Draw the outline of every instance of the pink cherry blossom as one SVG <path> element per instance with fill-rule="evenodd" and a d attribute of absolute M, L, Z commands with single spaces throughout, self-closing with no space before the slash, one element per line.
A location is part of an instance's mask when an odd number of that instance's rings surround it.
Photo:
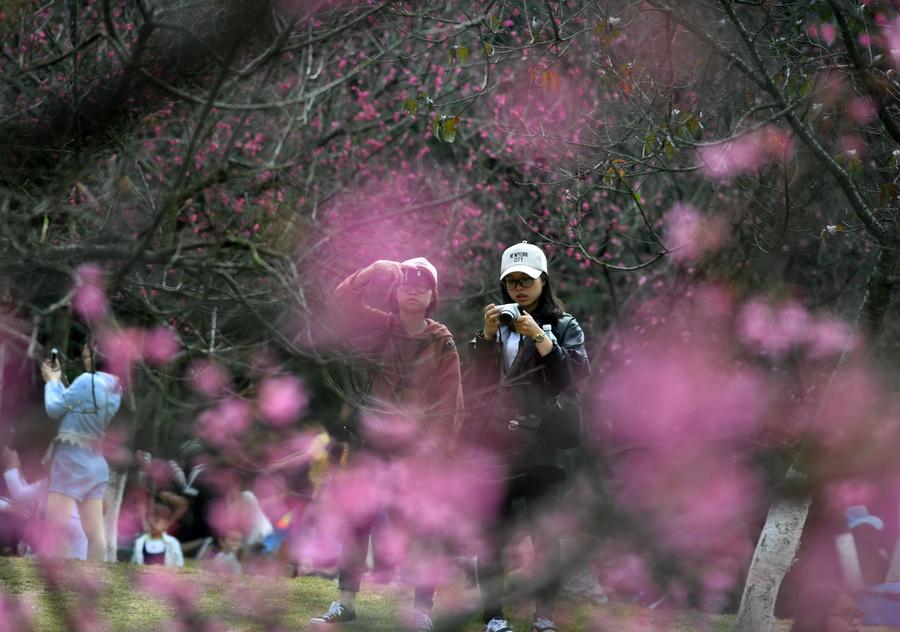
<path fill-rule="evenodd" d="M 373 412 L 364 415 L 362 419 L 362 431 L 367 441 L 380 449 L 395 450 L 408 446 L 412 446 L 422 431 L 421 424 L 417 417 L 410 415 Z"/>
<path fill-rule="evenodd" d="M 710 179 L 727 181 L 741 174 L 757 170 L 763 163 L 765 157 L 758 133 L 744 134 L 744 135 L 712 145 L 701 147 L 699 151 L 702 172 Z"/>
<path fill-rule="evenodd" d="M 252 425 L 252 410 L 248 402 L 235 398 L 229 398 L 202 413 L 197 422 L 197 430 L 198 436 L 211 443 L 222 446 L 230 444 L 237 440 L 238 436 Z"/>
<path fill-rule="evenodd" d="M 695 208 L 688 204 L 678 203 L 667 212 L 664 219 L 666 230 L 667 245 L 673 258 L 682 262 L 694 261 L 702 255 L 718 249 L 723 242 L 726 234 L 723 223 L 716 218 L 702 218 Z"/>
<path fill-rule="evenodd" d="M 77 269 L 75 276 L 75 290 L 72 300 L 72 307 L 79 316 L 88 322 L 93 323 L 103 320 L 109 312 L 109 306 L 104 287 L 103 272 L 99 266 L 92 264 L 84 264 Z"/>
<path fill-rule="evenodd" d="M 842 516 L 847 507 L 855 505 L 862 505 L 871 506 L 878 498 L 878 490 L 874 482 L 863 480 L 846 479 L 830 482 L 826 486 L 823 494 L 828 511 L 837 516 Z"/>
<path fill-rule="evenodd" d="M 900 16 L 889 22 L 882 27 L 882 35 L 884 39 L 885 46 L 896 70 L 900 71 Z"/>
<path fill-rule="evenodd" d="M 797 303 L 789 302 L 778 307 L 759 300 L 751 300 L 742 307 L 738 319 L 738 328 L 737 333 L 740 339 L 752 352 L 774 356 L 781 356 L 793 350 L 805 349 L 810 359 L 819 359 L 854 348 L 857 340 L 850 327 L 845 324 L 826 317 L 814 318 Z"/>
<path fill-rule="evenodd" d="M 152 365 L 161 366 L 169 362 L 179 351 L 181 346 L 176 335 L 170 328 L 161 326 L 156 326 L 146 332 L 143 341 L 143 354 L 146 361 Z"/>
<path fill-rule="evenodd" d="M 872 122 L 876 117 L 878 113 L 878 107 L 870 97 L 858 97 L 851 100 L 848 106 L 848 112 L 852 120 L 859 125 L 866 125 Z"/>
<path fill-rule="evenodd" d="M 0 593 L 0 632 L 17 632 L 34 629 L 38 606 L 28 595 L 13 595 Z"/>
<path fill-rule="evenodd" d="M 684 437 L 704 438 L 745 436 L 758 428 L 767 400 L 768 389 L 764 377 L 748 367 L 742 367 L 721 358 L 715 349 L 698 342 L 684 343 L 676 338 L 661 338 L 650 347 L 639 342 L 629 348 L 627 363 L 610 376 L 601 387 L 599 398 L 607 419 L 616 434 L 627 440 L 665 445 L 667 441 L 677 441 Z"/>
<path fill-rule="evenodd" d="M 379 511 L 388 505 L 389 491 L 384 464 L 379 459 L 360 457 L 350 468 L 337 472 L 323 495 L 321 504 L 339 510 L 351 525 L 364 523 L 370 520 Z"/>
<path fill-rule="evenodd" d="M 213 398 L 220 396 L 230 384 L 231 379 L 227 370 L 218 363 L 213 360 L 198 360 L 193 363 L 190 371 L 191 383 L 195 391 L 208 397 Z"/>
<path fill-rule="evenodd" d="M 257 404 L 263 419 L 274 426 L 283 426 L 298 420 L 308 406 L 309 399 L 302 381 L 292 376 L 281 376 L 267 379 L 260 385 Z"/>
<path fill-rule="evenodd" d="M 108 329 L 101 332 L 98 337 L 98 349 L 107 365 L 107 371 L 116 375 L 125 385 L 130 384 L 133 367 L 142 360 L 144 350 L 143 331 L 136 328 L 125 328 L 123 329 Z"/>

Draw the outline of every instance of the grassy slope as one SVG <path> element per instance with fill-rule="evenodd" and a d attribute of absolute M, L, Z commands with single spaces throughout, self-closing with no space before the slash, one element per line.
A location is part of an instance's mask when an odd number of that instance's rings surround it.
<path fill-rule="evenodd" d="M 4 594 L 24 596 L 32 603 L 37 630 L 69 632 L 62 613 L 82 607 L 98 614 L 112 632 L 130 632 L 172 629 L 173 606 L 166 599 L 146 598 L 135 591 L 132 585 L 157 577 L 129 564 L 99 565 L 71 562 L 61 573 L 61 592 L 54 594 L 48 590 L 39 568 L 32 561 L 0 557 L 0 586 Z M 188 603 L 197 604 L 200 618 L 218 618 L 222 630 L 303 630 L 310 616 L 321 613 L 336 594 L 335 582 L 316 578 L 291 579 L 254 576 L 227 577 L 196 569 L 174 570 L 174 577 L 181 582 L 176 594 L 187 598 Z M 699 630 L 724 631 L 729 629 L 732 617 L 683 616 L 673 621 L 667 620 L 663 614 L 623 605 L 592 606 L 585 604 L 567 604 L 572 617 L 562 626 L 562 630 L 607 630 L 611 632 L 626 632 L 666 630 L 688 632 Z M 412 591 L 394 587 L 365 587 L 358 600 L 360 619 L 354 630 L 398 630 L 395 608 L 409 606 Z M 438 593 L 437 610 L 455 598 L 471 598 L 471 590 L 457 589 Z M 519 632 L 530 631 L 529 612 L 524 608 L 513 613 L 511 624 Z M 73 586 L 94 586 L 96 603 L 75 594 Z M 474 618 L 464 632 L 479 632 L 482 628 Z M 169 571 L 162 571 L 164 577 L 172 577 Z"/>

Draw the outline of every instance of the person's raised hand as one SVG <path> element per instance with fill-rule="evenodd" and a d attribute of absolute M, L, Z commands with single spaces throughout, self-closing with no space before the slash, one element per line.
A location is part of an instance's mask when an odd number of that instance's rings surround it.
<path fill-rule="evenodd" d="M 371 265 L 377 275 L 381 275 L 391 282 L 398 282 L 402 277 L 402 268 L 400 263 L 392 260 L 378 260 Z"/>
<path fill-rule="evenodd" d="M 0 467 L 4 472 L 13 469 L 21 469 L 21 465 L 19 456 L 16 451 L 8 447 L 4 447 L 0 453 Z"/>
<path fill-rule="evenodd" d="M 484 337 L 489 340 L 493 340 L 496 336 L 500 325 L 499 319 L 500 307 L 492 303 L 485 306 L 483 313 L 484 327 Z"/>
<path fill-rule="evenodd" d="M 58 360 L 52 361 L 48 359 L 41 364 L 41 373 L 45 382 L 60 381 L 62 375 Z"/>

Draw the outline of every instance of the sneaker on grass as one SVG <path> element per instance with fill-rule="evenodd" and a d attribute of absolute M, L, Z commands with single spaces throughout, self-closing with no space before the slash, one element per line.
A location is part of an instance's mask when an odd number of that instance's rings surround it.
<path fill-rule="evenodd" d="M 428 632 L 433 630 L 433 623 L 431 617 L 426 613 L 417 610 L 414 614 L 414 625 L 413 629 L 417 632 Z"/>
<path fill-rule="evenodd" d="M 557 632 L 557 629 L 552 621 L 548 619 L 538 617 L 534 617 L 532 627 L 532 632 Z"/>
<path fill-rule="evenodd" d="M 345 607 L 338 601 L 332 603 L 327 611 L 323 615 L 311 618 L 309 623 L 316 624 L 334 624 L 347 623 L 355 621 L 357 617 L 355 611 Z"/>
<path fill-rule="evenodd" d="M 499 618 L 492 618 L 486 625 L 485 623 L 484 632 L 513 632 L 508 623 L 505 619 Z"/>

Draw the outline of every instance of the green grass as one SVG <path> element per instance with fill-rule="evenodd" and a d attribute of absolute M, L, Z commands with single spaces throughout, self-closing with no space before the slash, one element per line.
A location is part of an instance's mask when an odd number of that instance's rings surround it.
<path fill-rule="evenodd" d="M 32 610 L 35 630 L 69 632 L 65 613 L 76 613 L 80 608 L 93 613 L 113 632 L 140 632 L 173 629 L 172 618 L 177 616 L 176 599 L 181 598 L 193 606 L 195 621 L 216 619 L 223 631 L 305 630 L 310 617 L 321 613 L 336 596 L 335 582 L 317 578 L 289 578 L 257 576 L 225 576 L 193 568 L 173 571 L 141 568 L 128 564 L 99 565 L 82 562 L 66 563 L 59 573 L 59 591 L 49 589 L 40 566 L 33 561 L 15 558 L 0 558 L 0 587 L 7 596 L 25 597 Z M 621 604 L 597 606 L 576 602 L 563 602 L 557 622 L 562 630 L 625 632 L 668 630 L 674 632 L 721 631 L 730 630 L 733 617 L 690 613 L 676 616 Z M 359 621 L 349 629 L 381 631 L 398 630 L 397 613 L 411 605 L 412 591 L 396 585 L 378 586 L 365 585 L 358 598 Z M 438 593 L 436 614 L 451 603 L 470 603 L 474 596 L 472 589 L 461 582 Z M 166 598 L 148 597 L 135 587 L 159 576 L 177 584 L 177 589 Z M 530 610 L 523 605 L 513 609 L 510 620 L 513 630 L 530 632 Z M 476 617 L 461 629 L 465 632 L 480 632 L 481 626 Z M 784 622 L 778 629 L 785 631 L 790 627 Z"/>

